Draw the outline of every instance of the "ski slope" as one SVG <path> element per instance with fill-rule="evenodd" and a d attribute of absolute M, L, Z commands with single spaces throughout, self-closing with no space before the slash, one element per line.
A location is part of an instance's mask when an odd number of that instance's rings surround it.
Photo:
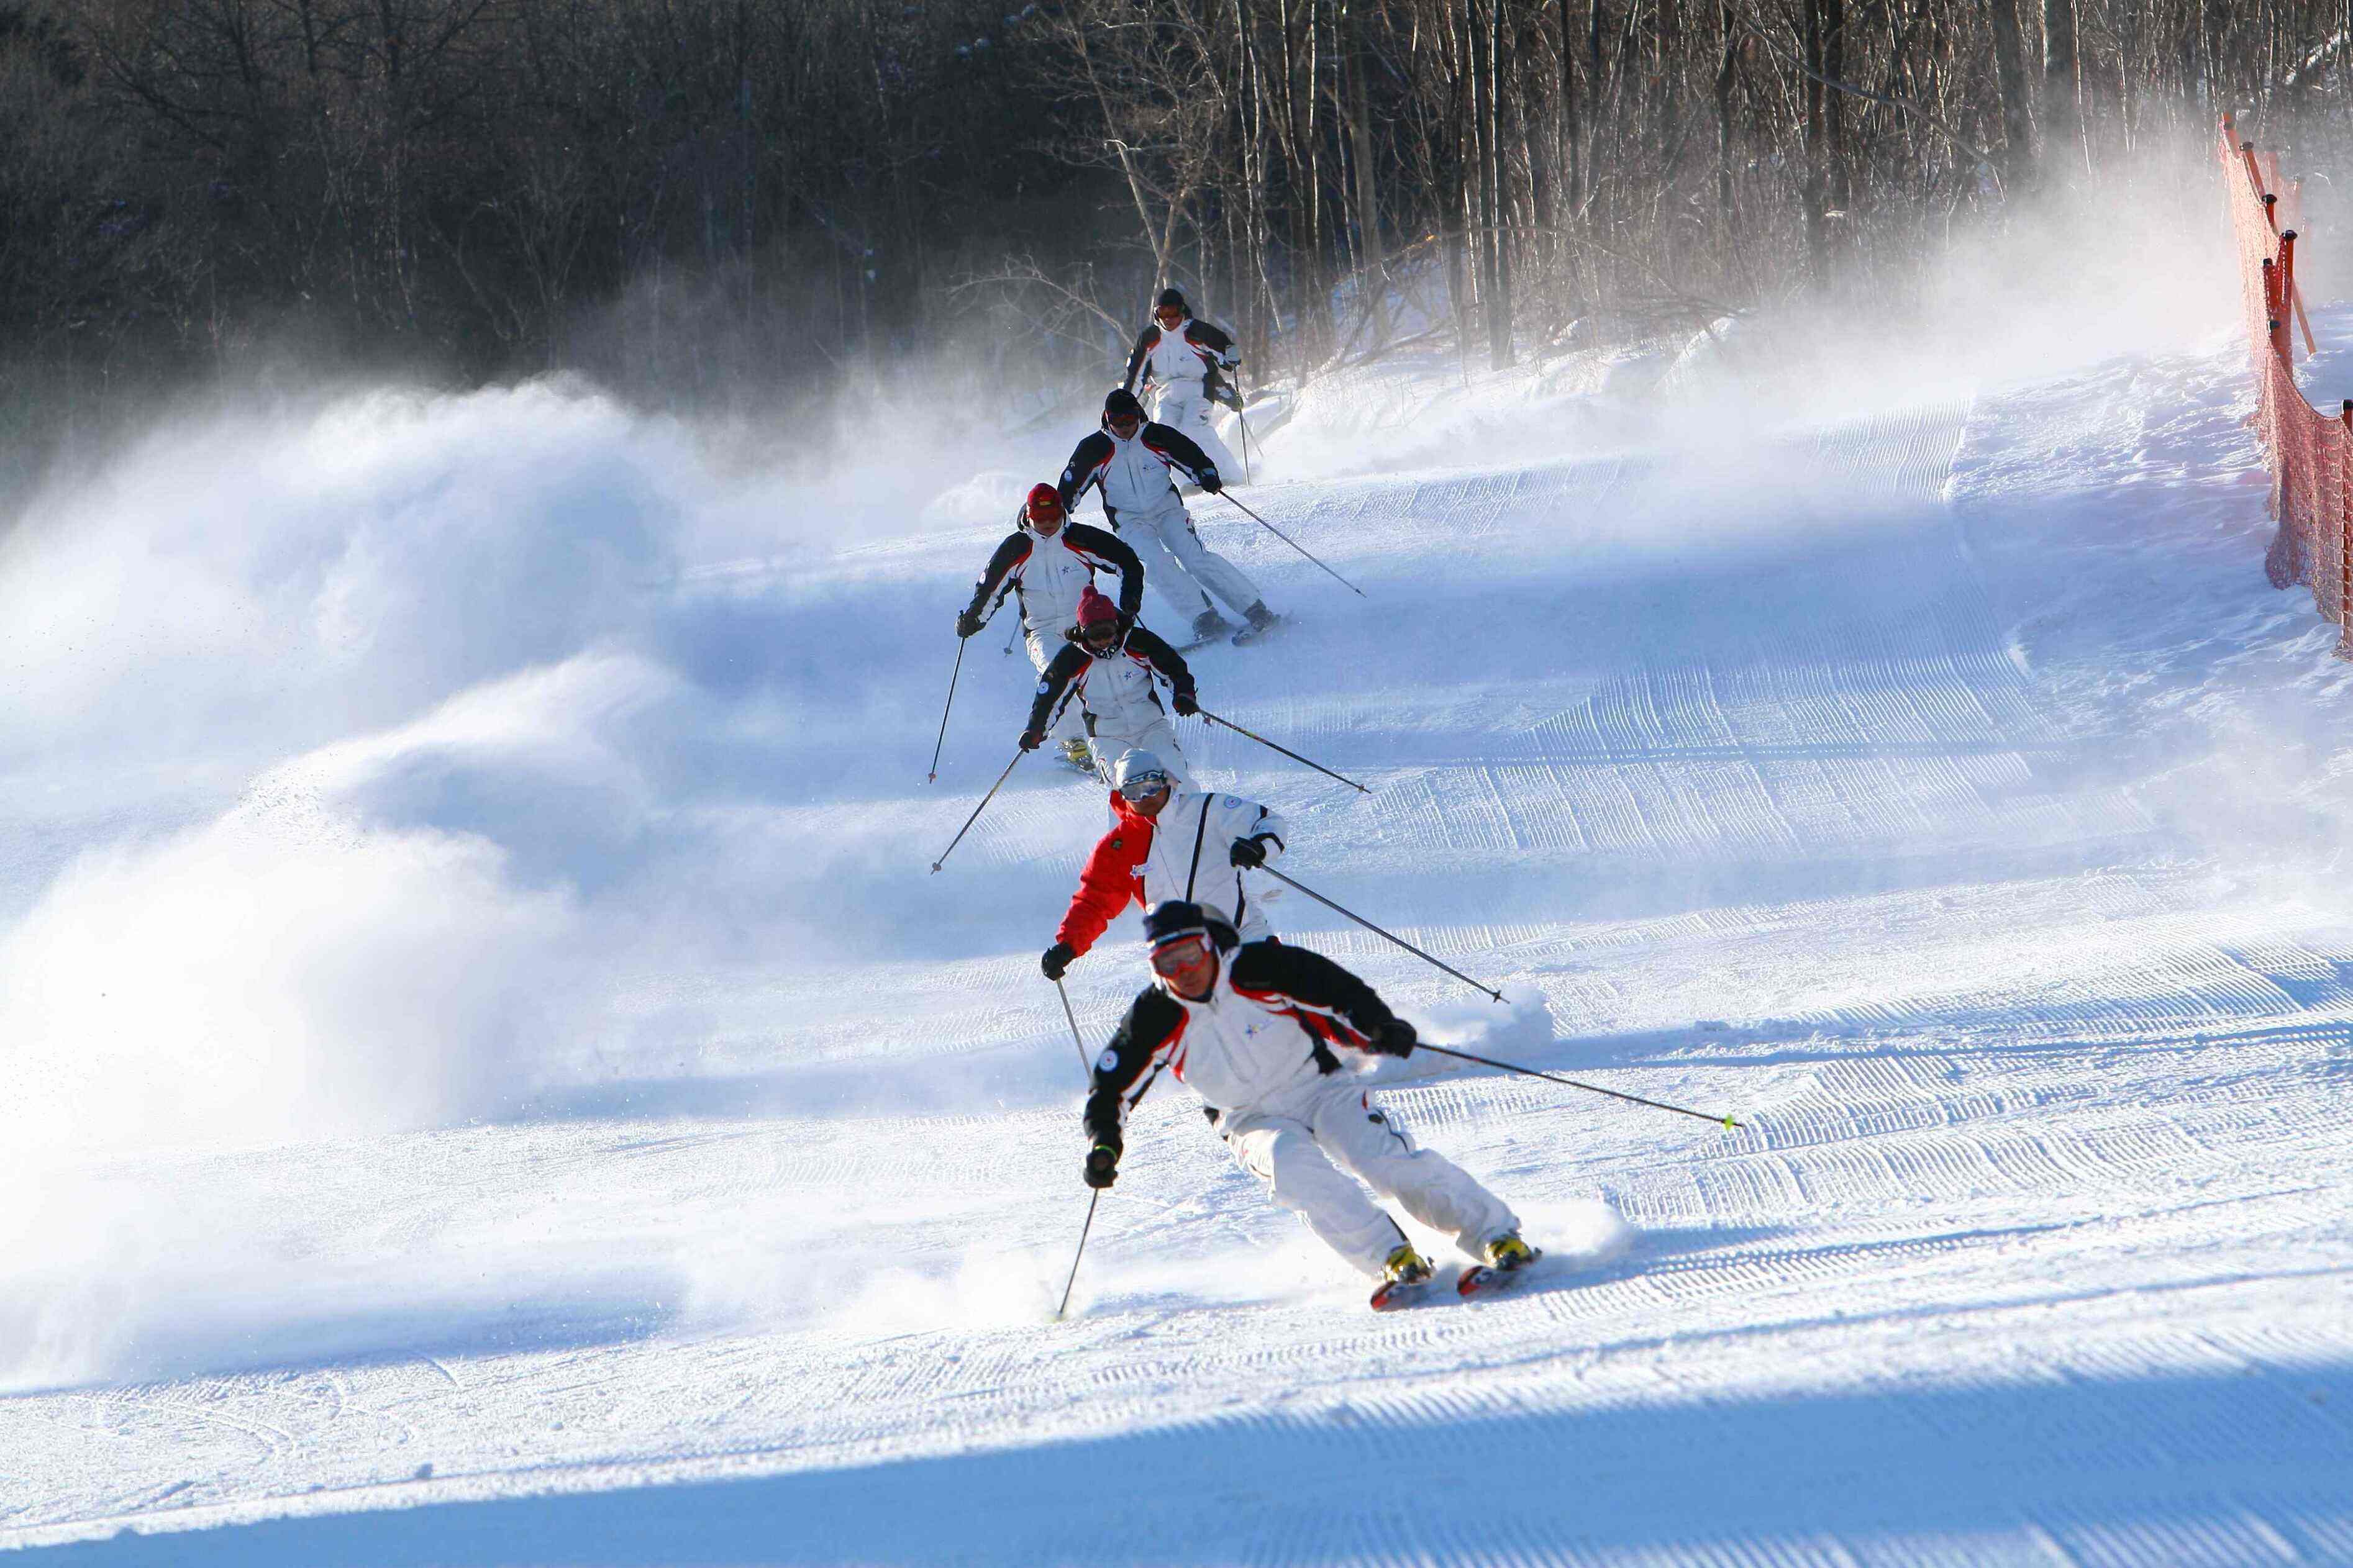
<path fill-rule="evenodd" d="M 1081 1223 L 1078 1050 L 1035 963 L 1103 816 L 1097 793 L 1041 759 L 1026 762 L 937 877 L 925 871 L 1008 759 L 1032 679 L 994 630 L 969 645 L 939 784 L 923 784 L 960 599 L 1032 467 L 874 480 L 893 515 L 844 527 L 843 499 L 712 466 L 685 437 L 569 388 L 338 403 L 165 436 L 0 542 L 0 601 L 38 734 L 0 738 L 0 1059 L 26 1205 L 0 1226 L 0 1542 L 61 1563 L 2210 1564 L 2353 1563 L 2353 906 L 2343 874 L 2353 688 L 2303 595 L 2272 595 L 2241 353 L 2221 335 L 1767 425 L 1679 429 L 1525 377 L 1471 398 L 1409 363 L 1303 405 L 1247 499 L 1366 592 L 1361 602 L 1215 502 L 1195 515 L 1299 625 L 1275 644 L 1197 657 L 1203 703 L 1369 784 L 1362 796 L 1224 731 L 1181 727 L 1206 775 L 1292 816 L 1291 873 L 1507 994 L 1499 1007 L 1293 894 L 1273 923 L 1365 973 L 1426 1035 L 1742 1121 L 1737 1131 L 1483 1071 L 1408 1076 L 1380 1092 L 1394 1116 L 1503 1192 L 1553 1257 L 1510 1297 L 1376 1318 L 1356 1278 L 1265 1200 L 1166 1085 L 1139 1108 L 1063 1323 L 1049 1321 Z M 1132 913 L 1070 977 L 1092 1049 L 1143 977 Z M 1369 459 L 1390 416 L 1456 447 L 1453 463 Z"/>

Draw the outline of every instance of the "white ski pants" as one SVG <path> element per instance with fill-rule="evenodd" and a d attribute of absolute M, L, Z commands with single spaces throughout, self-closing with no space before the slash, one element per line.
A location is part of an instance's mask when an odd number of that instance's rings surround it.
<path fill-rule="evenodd" d="M 1043 676 L 1048 665 L 1058 653 L 1063 642 L 1059 631 L 1050 632 L 1025 629 L 1024 639 L 1029 655 L 1039 675 Z M 1056 742 L 1087 738 L 1078 703 L 1073 700 L 1064 705 L 1060 713 L 1050 721 L 1048 733 Z"/>
<path fill-rule="evenodd" d="M 1214 405 L 1208 396 L 1202 380 L 1189 378 L 1163 384 L 1157 399 L 1157 422 L 1177 429 L 1196 442 L 1215 465 L 1221 479 L 1229 484 L 1241 479 L 1241 468 L 1214 426 Z"/>
<path fill-rule="evenodd" d="M 1156 713 L 1143 724 L 1124 723 L 1116 719 L 1098 717 L 1093 723 L 1092 740 L 1097 768 L 1108 786 L 1113 768 L 1122 752 L 1131 749 L 1143 749 L 1158 755 L 1171 776 L 1174 789 L 1198 790 L 1170 721 L 1166 715 Z"/>
<path fill-rule="evenodd" d="M 1266 1106 L 1220 1113 L 1219 1129 L 1240 1165 L 1265 1183 L 1274 1201 L 1296 1213 L 1324 1242 L 1369 1277 L 1381 1277 L 1389 1253 L 1406 1238 L 1396 1222 L 1357 1185 L 1359 1180 L 1397 1203 L 1419 1224 L 1453 1237 L 1465 1253 L 1482 1259 L 1484 1243 L 1519 1225 L 1510 1208 L 1461 1169 L 1432 1151 L 1417 1149 L 1384 1111 L 1370 1107 L 1360 1080 L 1345 1073 L 1326 1076 Z"/>
<path fill-rule="evenodd" d="M 1183 624 L 1168 640 L 1184 643 L 1196 618 L 1212 607 L 1208 594 L 1213 593 L 1239 616 L 1262 598 L 1253 583 L 1226 558 L 1204 547 L 1185 508 L 1171 495 L 1164 508 L 1150 513 L 1121 511 L 1115 526 L 1120 536 L 1135 552 L 1145 569 L 1146 581 L 1182 618 Z"/>

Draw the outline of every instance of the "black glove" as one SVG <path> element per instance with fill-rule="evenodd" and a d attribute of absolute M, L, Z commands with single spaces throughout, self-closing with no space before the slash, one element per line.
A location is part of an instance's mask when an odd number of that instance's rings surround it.
<path fill-rule="evenodd" d="M 955 621 L 956 633 L 960 638 L 968 638 L 978 632 L 984 624 L 983 617 L 976 609 L 965 609 L 957 615 Z"/>
<path fill-rule="evenodd" d="M 1172 707 L 1177 716 L 1197 716 L 1200 710 L 1194 690 L 1190 688 L 1174 691 L 1172 699 Z"/>
<path fill-rule="evenodd" d="M 1024 752 L 1035 751 L 1043 743 L 1044 736 L 1040 731 L 1029 730 L 1023 731 L 1018 740 L 1019 748 Z"/>
<path fill-rule="evenodd" d="M 1418 1037 L 1414 1026 L 1405 1020 L 1393 1018 L 1376 1029 L 1368 1042 L 1368 1048 L 1376 1053 L 1403 1058 L 1410 1055 Z"/>
<path fill-rule="evenodd" d="M 1257 835 L 1239 839 L 1233 842 L 1229 854 L 1229 863 L 1238 868 L 1258 868 L 1263 866 L 1267 858 L 1267 845 L 1272 837 L 1269 835 Z"/>
<path fill-rule="evenodd" d="M 1040 968 L 1046 979 L 1060 981 L 1077 954 L 1070 945 L 1058 941 L 1041 954 Z"/>
<path fill-rule="evenodd" d="M 1121 1152 L 1116 1146 L 1100 1142 L 1087 1155 L 1084 1166 L 1084 1180 L 1087 1185 L 1099 1191 L 1113 1187 L 1117 1178 L 1117 1164 Z"/>
<path fill-rule="evenodd" d="M 1222 480 L 1215 470 L 1211 468 L 1206 470 L 1200 475 L 1198 482 L 1201 489 L 1208 493 L 1214 495 L 1220 493 L 1224 488 Z"/>

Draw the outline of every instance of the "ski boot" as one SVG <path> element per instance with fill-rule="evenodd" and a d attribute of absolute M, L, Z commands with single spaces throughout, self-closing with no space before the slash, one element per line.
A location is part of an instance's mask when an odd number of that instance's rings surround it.
<path fill-rule="evenodd" d="M 1387 1277 L 1370 1296 L 1369 1304 L 1376 1311 L 1392 1310 L 1409 1305 L 1419 1298 L 1433 1278 L 1433 1268 L 1408 1243 L 1402 1243 L 1388 1255 L 1385 1265 Z"/>
<path fill-rule="evenodd" d="M 1485 1263 L 1464 1270 L 1456 1282 L 1457 1294 L 1466 1298 L 1501 1289 L 1512 1282 L 1512 1277 L 1529 1268 L 1543 1256 L 1540 1250 L 1529 1246 L 1514 1229 L 1489 1240 L 1483 1249 Z"/>
<path fill-rule="evenodd" d="M 1070 737 L 1062 742 L 1062 761 L 1075 771 L 1094 776 L 1096 772 L 1088 741 Z"/>
<path fill-rule="evenodd" d="M 1192 626 L 1192 638 L 1196 645 L 1226 636 L 1236 629 L 1232 624 L 1212 606 L 1198 615 Z"/>
<path fill-rule="evenodd" d="M 1282 625 L 1282 619 L 1269 609 L 1262 601 L 1257 601 L 1243 612 L 1248 625 L 1233 636 L 1231 642 L 1237 646 L 1248 646 Z"/>

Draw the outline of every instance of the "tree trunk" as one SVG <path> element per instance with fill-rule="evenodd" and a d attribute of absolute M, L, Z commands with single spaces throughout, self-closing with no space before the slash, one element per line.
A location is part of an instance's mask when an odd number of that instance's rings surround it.
<path fill-rule="evenodd" d="M 1358 8 L 1365 0 L 1342 0 L 1340 20 L 1346 32 L 1343 67 L 1347 75 L 1350 156 L 1353 164 L 1358 243 L 1366 306 L 1372 318 L 1368 342 L 1375 350 L 1385 345 L 1389 332 L 1388 289 L 1371 131 L 1367 79 L 1371 63 L 1366 25 Z"/>
<path fill-rule="evenodd" d="M 1988 0 L 1988 16 L 1992 35 L 2004 140 L 2000 174 L 2006 190 L 2015 195 L 2028 178 L 2032 163 L 2031 126 L 2016 0 Z"/>
<path fill-rule="evenodd" d="M 1502 44 L 1506 0 L 1487 0 L 1487 32 L 1484 53 L 1487 70 L 1486 124 L 1483 139 L 1485 158 L 1485 220 L 1489 230 L 1490 261 L 1486 307 L 1491 367 L 1501 371 L 1513 363 L 1512 262 L 1507 233 L 1509 210 L 1503 184 L 1506 167 L 1501 147 L 1503 129 L 1502 98 Z"/>
<path fill-rule="evenodd" d="M 2043 0 L 2044 52 L 2043 57 L 2043 110 L 2046 144 L 2056 160 L 2063 151 L 2073 156 L 2080 127 L 2077 74 L 2077 30 L 2075 0 Z"/>

